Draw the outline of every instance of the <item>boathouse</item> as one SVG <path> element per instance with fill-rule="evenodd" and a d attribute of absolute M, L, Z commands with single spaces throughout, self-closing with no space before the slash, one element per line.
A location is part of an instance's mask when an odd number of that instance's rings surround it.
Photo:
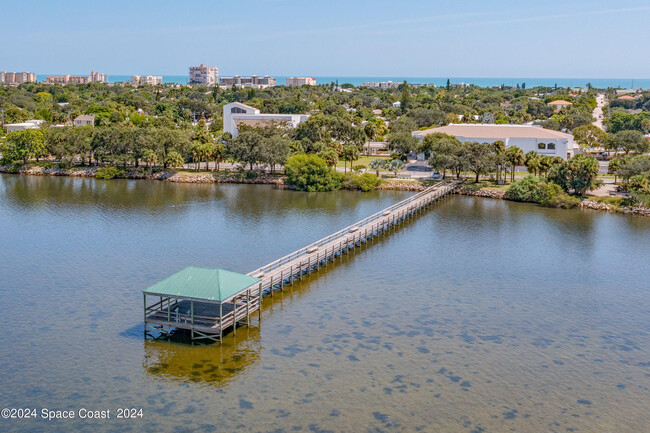
<path fill-rule="evenodd" d="M 296 251 L 272 262 L 245 275 L 220 269 L 189 267 L 143 291 L 144 300 L 145 336 L 148 335 L 148 327 L 158 327 L 162 333 L 173 328 L 191 330 L 192 340 L 205 338 L 221 342 L 225 330 L 232 328 L 234 334 L 239 323 L 250 324 L 250 314 L 257 310 L 261 321 L 261 301 L 265 293 L 272 297 L 275 290 L 284 291 L 284 284 L 293 284 L 295 278 L 302 280 L 304 275 L 320 270 L 321 265 L 325 266 L 377 236 L 385 234 L 406 221 L 422 213 L 433 203 L 451 193 L 462 184 L 464 180 L 440 182 L 387 208 Z M 154 297 L 155 303 L 148 305 L 147 296 Z"/>
<path fill-rule="evenodd" d="M 200 339 L 221 340 L 224 330 L 231 328 L 236 332 L 237 322 L 249 324 L 250 314 L 260 308 L 260 278 L 225 270 L 190 266 L 155 284 L 143 291 L 145 331 L 147 334 L 151 326 L 158 327 L 160 331 L 169 333 L 173 328 L 190 330 L 192 339 Z"/>

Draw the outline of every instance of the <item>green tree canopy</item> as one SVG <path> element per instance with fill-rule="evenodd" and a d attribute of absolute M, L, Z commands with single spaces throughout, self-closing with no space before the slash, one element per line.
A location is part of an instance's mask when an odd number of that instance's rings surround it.
<path fill-rule="evenodd" d="M 332 169 L 324 160 L 313 154 L 297 154 L 288 158 L 285 167 L 285 172 L 289 184 L 302 191 L 329 191 L 339 189 L 341 186 L 343 176 Z"/>
<path fill-rule="evenodd" d="M 576 141 L 582 149 L 593 149 L 599 147 L 604 147 L 607 135 L 603 130 L 592 124 L 576 127 L 572 132 Z"/>

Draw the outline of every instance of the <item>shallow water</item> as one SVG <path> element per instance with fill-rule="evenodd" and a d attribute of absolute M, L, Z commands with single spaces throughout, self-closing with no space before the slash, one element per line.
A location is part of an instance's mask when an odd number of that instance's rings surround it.
<path fill-rule="evenodd" d="M 188 265 L 215 266 L 245 273 L 410 195 L 400 192 L 306 194 L 253 185 L 188 185 L 141 181 L 122 181 L 1 175 L 0 184 L 0 300 L 5 324 L 0 331 L 0 406 L 61 410 L 143 408 L 143 417 L 132 420 L 0 420 L 0 431 L 177 432 L 221 431 L 302 432 L 350 431 L 567 432 L 641 432 L 650 424 L 650 219 L 589 211 L 545 209 L 530 205 L 458 196 L 448 198 L 402 228 L 359 249 L 332 266 L 265 300 L 260 327 L 257 319 L 226 338 L 223 345 L 196 346 L 142 340 L 142 289 Z"/>

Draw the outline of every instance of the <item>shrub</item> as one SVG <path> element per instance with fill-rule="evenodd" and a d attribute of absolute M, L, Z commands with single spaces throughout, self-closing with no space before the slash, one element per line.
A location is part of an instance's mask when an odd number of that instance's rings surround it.
<path fill-rule="evenodd" d="M 8 162 L 6 166 L 5 167 L 5 171 L 6 173 L 17 174 L 23 166 L 22 163 L 16 162 L 17 163 L 12 162 Z"/>
<path fill-rule="evenodd" d="M 382 180 L 374 174 L 370 173 L 365 173 L 360 175 L 355 173 L 348 173 L 345 177 L 343 184 L 343 188 L 353 190 L 360 190 L 366 192 L 370 191 L 374 189 L 382 183 Z"/>
<path fill-rule="evenodd" d="M 580 200 L 568 194 L 558 185 L 552 182 L 548 182 L 541 178 L 532 175 L 528 175 L 522 179 L 514 181 L 506 192 L 506 198 L 515 201 L 538 203 L 544 206 L 551 207 L 556 207 L 569 208 L 577 206 Z"/>
<path fill-rule="evenodd" d="M 245 179 L 250 180 L 257 178 L 259 175 L 260 174 L 256 171 L 252 170 L 246 170 L 244 175 Z"/>
<path fill-rule="evenodd" d="M 548 181 L 543 188 L 542 198 L 540 204 L 547 207 L 565 208 L 566 209 L 575 207 L 579 205 L 580 201 L 577 197 L 572 196 L 567 193 L 558 185 Z"/>
<path fill-rule="evenodd" d="M 95 177 L 98 179 L 104 179 L 109 180 L 118 177 L 123 177 L 125 173 L 121 170 L 116 167 L 112 166 L 103 166 L 96 171 Z"/>
<path fill-rule="evenodd" d="M 631 177 L 628 186 L 628 190 L 631 196 L 631 202 L 636 205 L 650 208 L 650 176 L 644 175 L 638 175 Z"/>
<path fill-rule="evenodd" d="M 546 182 L 542 179 L 538 177 L 530 175 L 526 175 L 523 179 L 515 180 L 510 186 L 506 192 L 506 198 L 515 201 L 540 203 L 544 195 L 544 189 Z"/>
<path fill-rule="evenodd" d="M 299 190 L 308 191 L 330 191 L 340 189 L 344 176 L 331 168 L 327 164 L 322 158 L 312 154 L 297 154 L 288 158 L 285 167 L 285 171 L 288 183 Z"/>
<path fill-rule="evenodd" d="M 589 190 L 594 191 L 600 188 L 604 185 L 604 183 L 601 179 L 597 179 L 593 181 L 591 186 Z"/>

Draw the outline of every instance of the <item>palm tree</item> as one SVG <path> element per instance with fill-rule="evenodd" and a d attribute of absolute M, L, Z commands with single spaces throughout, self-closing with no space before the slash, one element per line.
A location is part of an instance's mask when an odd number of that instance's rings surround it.
<path fill-rule="evenodd" d="M 515 146 L 510 146 L 512 147 L 507 148 L 505 153 L 507 161 L 512 165 L 511 178 L 511 182 L 514 181 L 514 175 L 516 166 L 524 165 L 526 159 L 524 153 L 519 147 Z"/>
<path fill-rule="evenodd" d="M 539 158 L 539 168 L 540 174 L 546 174 L 553 164 L 553 160 L 550 156 L 546 155 L 541 155 Z"/>
<path fill-rule="evenodd" d="M 499 182 L 502 168 L 504 168 L 505 156 L 504 158 L 506 147 L 505 149 L 505 144 L 502 140 L 498 140 L 492 143 L 492 151 L 494 155 L 494 160 L 496 171 L 496 181 Z"/>
<path fill-rule="evenodd" d="M 152 149 L 146 149 L 144 152 L 144 158 L 148 165 L 150 174 L 151 174 L 153 170 L 153 166 L 156 164 L 157 160 L 157 156 L 156 152 Z"/>
<path fill-rule="evenodd" d="M 389 163 L 388 167 L 390 171 L 394 173 L 395 177 L 397 177 L 397 172 L 403 169 L 404 167 L 404 162 L 399 159 L 394 159 Z"/>
<path fill-rule="evenodd" d="M 343 147 L 344 167 L 344 172 L 347 172 L 347 161 L 350 161 L 351 168 L 354 161 L 359 159 L 359 148 L 355 145 L 346 145 Z"/>
<path fill-rule="evenodd" d="M 617 173 L 620 168 L 622 168 L 626 161 L 620 158 L 615 158 L 609 161 L 608 170 L 609 173 L 614 174 L 615 178 L 615 182 L 613 183 L 617 183 Z"/>
<path fill-rule="evenodd" d="M 529 151 L 525 156 L 525 160 L 524 164 L 529 172 L 532 172 L 532 174 L 537 175 L 537 172 L 540 167 L 540 162 L 539 155 L 534 151 Z"/>
<path fill-rule="evenodd" d="M 213 147 L 213 151 L 212 156 L 214 158 L 215 162 L 216 169 L 218 172 L 220 168 L 219 166 L 223 159 L 225 155 L 226 151 L 224 144 L 220 143 L 216 143 Z"/>
<path fill-rule="evenodd" d="M 372 169 L 376 171 L 376 175 L 379 176 L 379 170 L 386 167 L 386 161 L 380 158 L 375 158 L 369 162 L 369 167 Z"/>
<path fill-rule="evenodd" d="M 364 128 L 364 132 L 367 138 L 368 147 L 366 153 L 366 155 L 370 155 L 370 142 L 374 140 L 375 140 L 378 131 L 377 124 L 371 121 L 369 121 L 365 126 Z"/>
<path fill-rule="evenodd" d="M 172 151 L 167 154 L 166 163 L 169 166 L 173 168 L 183 166 L 185 161 L 181 154 L 176 151 Z"/>
<path fill-rule="evenodd" d="M 214 151 L 214 147 L 213 143 L 207 142 L 209 143 L 202 144 L 199 148 L 200 159 L 204 160 L 206 164 L 205 169 L 209 171 L 209 161 L 212 157 Z"/>

